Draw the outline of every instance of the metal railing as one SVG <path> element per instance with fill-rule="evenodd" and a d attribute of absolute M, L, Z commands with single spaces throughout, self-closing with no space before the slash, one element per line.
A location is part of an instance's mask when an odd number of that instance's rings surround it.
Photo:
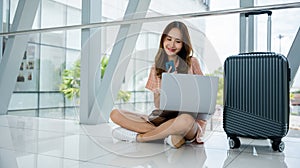
<path fill-rule="evenodd" d="M 0 37 L 3 36 L 21 35 L 38 33 L 42 33 L 56 31 L 61 31 L 78 29 L 82 29 L 97 28 L 102 27 L 115 26 L 127 24 L 142 23 L 155 22 L 172 20 L 177 19 L 186 19 L 199 17 L 212 16 L 224 15 L 233 14 L 241 14 L 253 11 L 270 10 L 290 9 L 293 8 L 300 8 L 300 2 L 294 2 L 296 3 L 291 3 L 279 4 L 260 6 L 241 8 L 229 9 L 223 10 L 209 11 L 192 13 L 175 15 L 171 15 L 155 17 L 141 18 L 134 19 L 116 20 L 117 21 L 100 22 L 87 24 L 73 25 L 69 26 L 55 27 L 38 29 L 26 30 L 22 30 L 11 32 L 0 33 Z"/>

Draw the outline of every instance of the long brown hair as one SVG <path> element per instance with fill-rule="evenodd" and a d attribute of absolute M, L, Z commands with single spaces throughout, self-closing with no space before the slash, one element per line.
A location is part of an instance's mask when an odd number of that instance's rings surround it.
<path fill-rule="evenodd" d="M 182 35 L 182 39 L 183 45 L 181 49 L 177 54 L 179 59 L 179 64 L 177 68 L 177 72 L 180 73 L 188 73 L 188 69 L 191 65 L 191 55 L 193 50 L 192 47 L 188 30 L 185 24 L 181 22 L 177 21 L 176 21 L 169 23 L 164 30 L 160 41 L 159 49 L 156 55 L 155 60 L 156 75 L 161 79 L 162 73 L 167 71 L 165 68 L 165 64 L 168 60 L 168 57 L 163 48 L 163 43 L 164 41 L 171 29 L 175 28 L 179 29 Z"/>

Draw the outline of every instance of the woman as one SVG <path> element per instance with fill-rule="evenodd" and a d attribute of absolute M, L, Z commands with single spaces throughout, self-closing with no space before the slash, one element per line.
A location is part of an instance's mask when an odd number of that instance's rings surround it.
<path fill-rule="evenodd" d="M 189 114 L 180 114 L 175 118 L 166 121 L 158 126 L 156 126 L 148 120 L 148 116 L 134 113 L 118 109 L 114 109 L 110 115 L 112 121 L 122 127 L 114 129 L 112 132 L 113 137 L 123 140 L 134 142 L 146 142 L 166 138 L 166 142 L 171 146 L 175 148 L 179 148 L 187 141 L 201 143 L 200 137 L 202 136 L 206 121 L 196 120 Z M 162 73 L 166 72 L 170 73 L 172 66 L 168 69 L 165 68 L 165 63 L 169 61 L 174 61 L 176 67 L 174 73 L 196 74 L 203 75 L 198 60 L 191 56 L 192 52 L 192 48 L 189 34 L 186 25 L 181 22 L 175 21 L 167 25 L 163 32 L 160 42 L 160 47 L 155 59 L 155 63 L 152 67 L 146 86 L 147 89 L 151 90 L 154 94 L 154 106 L 159 109 L 159 102 L 161 81 Z"/>

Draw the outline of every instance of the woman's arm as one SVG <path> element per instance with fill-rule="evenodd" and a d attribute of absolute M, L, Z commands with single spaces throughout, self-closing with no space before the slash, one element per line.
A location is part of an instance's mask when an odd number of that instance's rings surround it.
<path fill-rule="evenodd" d="M 160 105 L 160 93 L 156 92 L 154 92 L 154 102 L 155 108 L 159 109 Z"/>
<path fill-rule="evenodd" d="M 203 73 L 200 67 L 199 60 L 198 62 L 197 58 L 192 57 L 191 59 L 192 63 L 192 66 L 193 74 L 202 75 L 203 75 Z"/>
<path fill-rule="evenodd" d="M 160 86 L 161 80 L 157 77 L 155 67 L 155 66 L 154 64 L 151 68 L 151 70 L 149 75 L 148 80 L 146 84 L 146 88 L 153 92 L 154 94 L 154 104 L 155 108 L 159 108 L 160 105 L 159 101 L 160 103 Z"/>

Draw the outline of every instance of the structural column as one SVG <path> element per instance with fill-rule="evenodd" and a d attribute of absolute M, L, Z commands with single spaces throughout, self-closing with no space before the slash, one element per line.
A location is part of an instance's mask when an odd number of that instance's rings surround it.
<path fill-rule="evenodd" d="M 253 16 L 249 16 L 248 39 L 247 43 L 248 45 L 248 51 L 246 51 L 246 21 L 245 16 L 244 14 L 240 14 L 240 53 L 247 52 L 255 51 L 254 50 L 254 18 Z M 240 0 L 240 6 L 241 8 L 250 7 L 254 7 L 254 0 L 250 0 L 244 1 L 246 0 Z"/>
<path fill-rule="evenodd" d="M 16 81 L 18 74 L 20 65 L 22 61 L 23 56 L 26 49 L 29 35 L 27 34 L 25 35 L 9 36 L 7 42 L 4 54 L 2 60 L 0 64 L 0 91 L 1 95 L 0 108 L 0 114 L 6 114 L 11 97 L 15 87 Z M 10 30 L 13 32 L 15 31 L 26 30 L 31 29 L 36 13 L 40 0 L 19 0 L 14 19 Z"/>
<path fill-rule="evenodd" d="M 92 105 L 92 109 L 88 111 L 80 111 L 81 115 L 80 122 L 86 124 L 96 124 L 102 122 L 107 122 L 109 118 L 109 115 L 113 107 L 114 101 L 120 88 L 133 51 L 135 47 L 136 43 L 138 37 L 142 27 L 142 23 L 131 24 L 121 25 L 114 45 L 112 51 L 105 73 L 100 86 L 95 88 L 94 94 L 96 94 L 96 98 Z M 127 8 L 123 20 L 130 19 L 141 18 L 145 17 L 150 4 L 150 0 L 129 0 Z M 95 80 L 95 78 L 90 78 L 90 80 Z M 88 73 L 96 74 L 92 72 Z M 83 90 L 81 90 L 82 95 Z"/>
<path fill-rule="evenodd" d="M 0 33 L 4 32 L 3 31 L 3 13 L 4 5 L 3 7 L 4 3 L 3 0 L 1 0 L 0 3 Z M 3 41 L 3 37 L 0 37 L 0 52 L 1 50 L 0 55 L 0 63 L 2 58 L 3 53 L 2 55 Z"/>
<path fill-rule="evenodd" d="M 88 115 L 92 108 L 92 106 L 95 101 L 95 89 L 99 84 L 101 76 L 99 72 L 100 68 L 99 64 L 101 59 L 101 28 L 93 28 L 89 29 L 82 29 L 81 44 L 81 68 L 80 99 L 80 122 L 85 124 L 89 120 Z M 95 23 L 101 22 L 102 16 L 102 0 L 82 0 L 82 24 L 86 24 Z"/>
<path fill-rule="evenodd" d="M 296 35 L 292 45 L 287 56 L 291 70 L 291 77 L 290 88 L 293 85 L 294 79 L 299 68 L 300 64 L 300 55 L 299 57 L 300 49 L 300 26 Z"/>

